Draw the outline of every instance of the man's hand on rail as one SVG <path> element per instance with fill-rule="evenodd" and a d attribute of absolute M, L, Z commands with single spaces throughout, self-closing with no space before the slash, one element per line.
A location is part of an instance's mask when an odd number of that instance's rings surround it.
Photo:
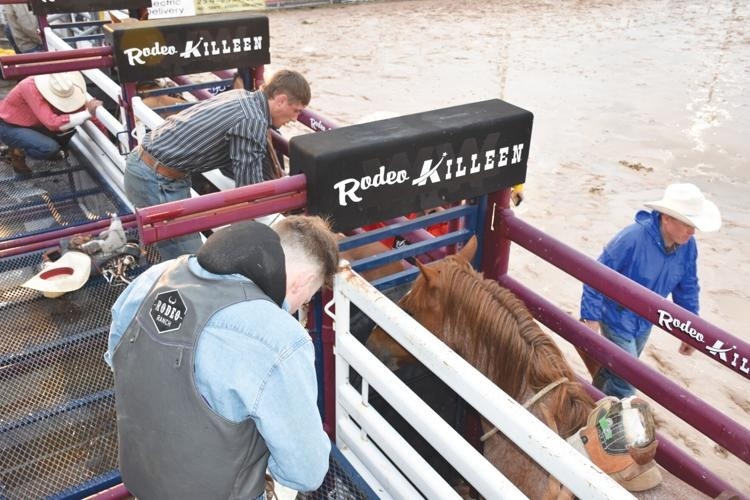
<path fill-rule="evenodd" d="M 97 108 L 103 104 L 101 100 L 95 99 L 90 99 L 90 100 L 86 102 L 85 106 L 86 110 L 90 113 L 92 117 L 97 115 L 96 114 L 96 108 Z"/>

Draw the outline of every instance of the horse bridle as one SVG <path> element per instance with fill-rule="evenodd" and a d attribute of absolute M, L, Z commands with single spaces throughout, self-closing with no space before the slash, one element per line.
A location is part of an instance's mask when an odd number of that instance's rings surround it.
<path fill-rule="evenodd" d="M 523 407 L 528 410 L 543 397 L 560 385 L 569 381 L 567 377 L 563 377 L 550 383 L 534 395 L 523 404 Z M 489 431 L 481 436 L 480 440 L 482 443 L 499 431 L 498 427 L 494 427 Z"/>

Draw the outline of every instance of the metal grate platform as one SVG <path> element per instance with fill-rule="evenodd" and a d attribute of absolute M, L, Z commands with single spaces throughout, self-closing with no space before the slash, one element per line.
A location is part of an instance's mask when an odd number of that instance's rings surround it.
<path fill-rule="evenodd" d="M 313 492 L 299 493 L 297 498 L 301 500 L 355 500 L 378 499 L 375 493 L 359 475 L 335 445 L 332 445 L 331 452 L 329 459 L 329 469 L 320 488 Z"/>
<path fill-rule="evenodd" d="M 22 500 L 40 498 L 80 498 L 118 482 L 116 421 L 112 372 L 103 360 L 111 318 L 110 309 L 125 286 L 111 286 L 100 276 L 92 276 L 84 288 L 53 299 L 46 298 L 38 292 L 20 286 L 41 270 L 42 251 L 0 259 L 0 436 L 0 500 Z M 5 241 L 129 213 L 127 209 L 98 176 L 71 157 L 66 160 L 30 163 L 33 175 L 16 176 L 5 157 L 0 156 L 0 241 Z M 361 499 L 377 498 L 335 446 L 330 459 L 330 469 L 319 491 L 301 495 L 307 499 Z M 152 248 L 146 258 L 150 264 L 158 261 L 158 253 Z"/>
<path fill-rule="evenodd" d="M 111 306 L 124 287 L 109 285 L 102 277 L 92 277 L 84 288 L 53 299 L 44 298 L 39 292 L 21 287 L 22 283 L 38 272 L 42 261 L 42 251 L 0 260 L 0 376 L 0 500 L 23 500 L 35 498 L 80 498 L 83 491 L 94 492 L 112 483 L 118 477 L 116 422 L 112 374 L 102 357 L 106 350 Z M 364 499 L 377 497 L 334 446 L 330 459 L 330 469 L 320 490 L 299 495 L 306 499 Z M 147 260 L 152 263 L 157 261 L 157 253 L 151 249 Z"/>
<path fill-rule="evenodd" d="M 39 292 L 21 287 L 22 283 L 38 272 L 42 253 L 38 252 L 0 260 L 0 310 L 3 320 L 0 324 L 0 498 L 10 500 L 48 497 L 64 491 L 75 491 L 77 486 L 113 476 L 117 468 L 117 446 L 112 374 L 102 358 L 106 349 L 111 307 L 123 287 L 110 285 L 102 277 L 92 277 L 84 288 L 55 299 L 44 298 Z M 155 262 L 156 253 L 151 251 L 147 260 Z"/>
<path fill-rule="evenodd" d="M 30 176 L 18 176 L 10 166 L 8 159 L 0 155 L 0 242 L 62 228 L 110 218 L 114 214 L 122 215 L 131 212 L 108 187 L 104 181 L 91 169 L 81 165 L 75 157 L 69 156 L 66 160 L 50 161 L 26 160 L 33 172 Z"/>

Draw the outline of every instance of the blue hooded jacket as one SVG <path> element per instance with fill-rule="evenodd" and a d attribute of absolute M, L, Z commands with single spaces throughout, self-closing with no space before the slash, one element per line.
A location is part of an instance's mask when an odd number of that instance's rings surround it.
<path fill-rule="evenodd" d="M 687 242 L 669 253 L 665 249 L 660 230 L 660 214 L 655 211 L 639 211 L 635 217 L 635 223 L 623 229 L 607 244 L 598 260 L 601 263 L 664 297 L 671 293 L 673 302 L 698 315 L 699 305 L 699 288 L 696 265 L 697 259 L 697 247 L 695 239 L 691 237 Z M 647 333 L 652 325 L 648 320 L 603 295 L 588 285 L 584 285 L 581 303 L 581 319 L 600 321 L 608 326 L 613 333 L 625 338 L 635 338 Z"/>

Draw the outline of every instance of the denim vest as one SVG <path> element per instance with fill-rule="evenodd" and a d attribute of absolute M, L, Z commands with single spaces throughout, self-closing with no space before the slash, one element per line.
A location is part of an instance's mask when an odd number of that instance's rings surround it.
<path fill-rule="evenodd" d="M 230 422 L 210 409 L 196 388 L 194 374 L 195 347 L 206 323 L 216 311 L 239 302 L 253 300 L 270 300 L 258 287 L 249 282 L 226 280 L 205 280 L 194 275 L 188 270 L 187 256 L 182 256 L 169 266 L 151 289 L 112 355 L 114 370 L 120 467 L 124 484 L 138 499 L 245 499 L 258 497 L 263 491 L 269 452 L 253 421 L 249 419 L 239 423 Z"/>

